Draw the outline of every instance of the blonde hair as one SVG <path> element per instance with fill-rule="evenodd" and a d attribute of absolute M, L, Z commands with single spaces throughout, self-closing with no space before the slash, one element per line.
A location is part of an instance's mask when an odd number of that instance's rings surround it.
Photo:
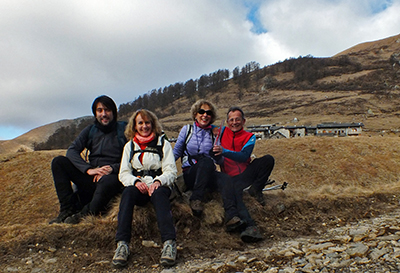
<path fill-rule="evenodd" d="M 210 123 L 211 124 L 215 121 L 217 117 L 216 108 L 212 102 L 202 99 L 201 99 L 197 101 L 191 106 L 191 109 L 192 119 L 195 120 L 197 114 L 201 107 L 201 106 L 205 104 L 209 106 L 212 113 Z"/>
<path fill-rule="evenodd" d="M 162 127 L 156 115 L 152 112 L 146 109 L 142 109 L 138 110 L 130 117 L 124 133 L 128 140 L 133 138 L 137 132 L 135 127 L 136 123 L 136 117 L 140 114 L 143 119 L 145 119 L 149 120 L 152 126 L 152 131 L 157 135 L 155 136 L 160 136 L 162 133 Z"/>

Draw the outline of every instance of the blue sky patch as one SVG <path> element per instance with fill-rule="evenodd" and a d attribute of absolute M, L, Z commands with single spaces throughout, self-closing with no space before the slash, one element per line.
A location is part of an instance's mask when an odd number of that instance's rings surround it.
<path fill-rule="evenodd" d="M 393 0 L 373 0 L 372 2 L 371 0 L 369 6 L 370 4 L 371 12 L 374 14 L 376 14 L 381 12 L 385 10 L 391 6 L 392 6 L 393 2 Z"/>
<path fill-rule="evenodd" d="M 251 3 L 247 2 L 245 5 L 249 10 L 246 17 L 253 25 L 251 29 L 252 32 L 256 34 L 260 34 L 268 32 L 267 31 L 267 30 L 262 24 L 259 19 L 259 5 L 256 3 Z"/>

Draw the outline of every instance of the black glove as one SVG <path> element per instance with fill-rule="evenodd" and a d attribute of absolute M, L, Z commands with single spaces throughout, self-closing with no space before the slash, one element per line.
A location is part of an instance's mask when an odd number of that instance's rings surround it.
<path fill-rule="evenodd" d="M 213 148 L 211 148 L 209 152 L 209 154 L 215 161 L 219 161 L 220 160 L 222 156 L 221 154 L 217 156 L 216 157 L 214 150 L 213 152 Z"/>

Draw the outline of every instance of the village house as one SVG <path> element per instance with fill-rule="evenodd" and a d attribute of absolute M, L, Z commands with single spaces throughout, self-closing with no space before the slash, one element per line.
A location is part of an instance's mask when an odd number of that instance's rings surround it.
<path fill-rule="evenodd" d="M 305 126 L 303 125 L 299 126 L 295 125 L 291 126 L 276 126 L 275 124 L 263 125 L 256 126 L 256 125 L 251 126 L 247 127 L 247 131 L 254 133 L 258 139 L 262 139 L 289 138 L 295 137 L 316 136 L 357 136 L 361 135 L 364 124 L 362 123 L 339 123 L 333 122 L 331 123 L 322 123 L 315 126 Z"/>
<path fill-rule="evenodd" d="M 319 136 L 357 136 L 361 135 L 362 131 L 362 127 L 364 127 L 364 123 L 324 123 L 322 124 L 318 124 L 316 130 L 316 135 Z"/>

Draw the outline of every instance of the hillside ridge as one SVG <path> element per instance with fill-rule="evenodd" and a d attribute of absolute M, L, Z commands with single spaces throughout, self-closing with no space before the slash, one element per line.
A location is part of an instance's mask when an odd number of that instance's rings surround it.
<path fill-rule="evenodd" d="M 241 106 L 247 114 L 247 125 L 256 125 L 268 123 L 286 124 L 291 125 L 296 120 L 303 125 L 317 124 L 323 122 L 363 122 L 367 132 L 384 133 L 396 133 L 400 127 L 398 119 L 400 108 L 394 100 L 400 97 L 399 75 L 400 59 L 400 35 L 395 35 L 381 40 L 361 43 L 339 53 L 329 58 L 315 58 L 301 57 L 296 60 L 291 59 L 268 66 L 256 71 L 250 75 L 250 82 L 244 87 L 235 82 L 234 78 L 227 80 L 226 86 L 217 92 L 208 93 L 204 96 L 215 103 L 218 108 L 219 119 L 223 119 L 226 111 L 230 106 L 235 105 Z M 71 120 L 63 120 L 38 127 L 12 140 L 0 141 L 0 154 L 21 151 L 33 151 L 35 143 L 45 142 L 59 128 L 78 124 L 84 117 Z M 176 137 L 182 125 L 191 122 L 188 109 L 195 98 L 180 97 L 166 107 L 155 110 L 156 114 L 163 113 L 159 116 L 165 131 L 169 136 Z M 125 120 L 131 115 L 128 113 L 120 116 Z"/>

